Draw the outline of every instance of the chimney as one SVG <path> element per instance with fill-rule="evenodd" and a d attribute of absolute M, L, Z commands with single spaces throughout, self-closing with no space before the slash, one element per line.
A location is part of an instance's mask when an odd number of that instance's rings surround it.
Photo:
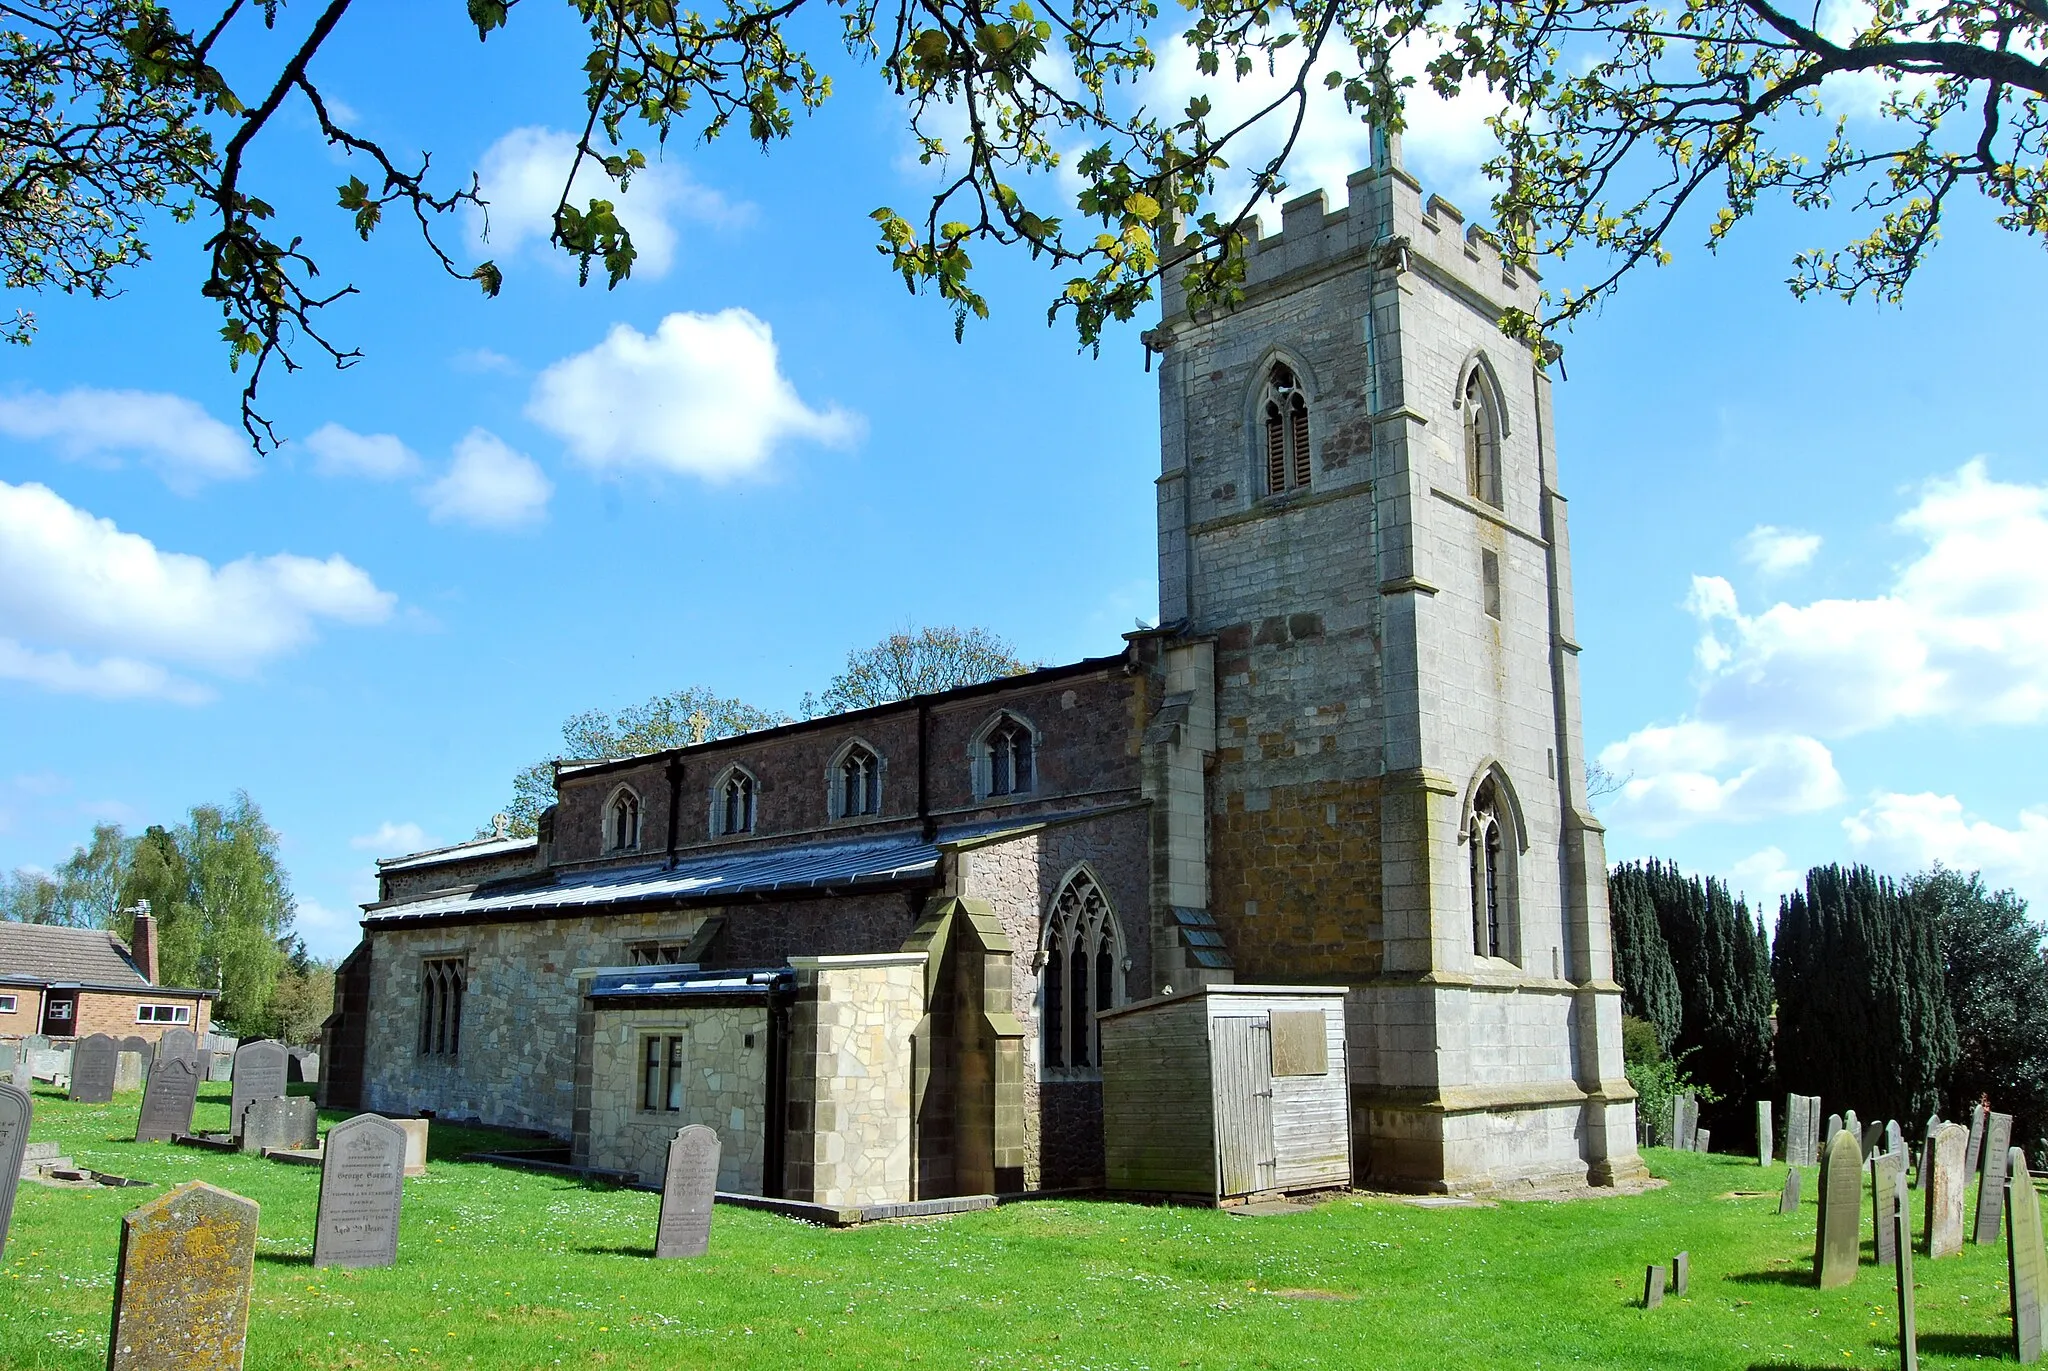
<path fill-rule="evenodd" d="M 158 982 L 158 944 L 156 922 L 147 901 L 138 901 L 131 942 L 131 954 L 149 983 L 153 985 Z"/>

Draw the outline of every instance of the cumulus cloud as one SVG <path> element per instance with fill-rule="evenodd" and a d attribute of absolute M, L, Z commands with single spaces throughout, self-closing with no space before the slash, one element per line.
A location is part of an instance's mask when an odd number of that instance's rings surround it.
<path fill-rule="evenodd" d="M 319 620 L 370 625 L 388 619 L 396 598 L 377 587 L 367 573 L 339 556 L 318 559 L 288 554 L 243 558 L 216 568 L 198 556 L 161 551 L 146 539 L 72 506 L 45 486 L 0 484 L 0 675 L 56 691 L 116 698 L 151 696 L 192 703 L 208 695 L 207 687 L 171 674 L 176 665 L 239 676 L 312 640 Z"/>
<path fill-rule="evenodd" d="M 19 439 L 47 442 L 71 459 L 117 459 L 127 454 L 139 457 L 175 489 L 187 493 L 206 481 L 253 477 L 258 467 L 247 441 L 190 399 L 162 393 L 77 387 L 55 395 L 32 389 L 0 398 L 0 433 Z"/>
<path fill-rule="evenodd" d="M 478 173 L 487 210 L 472 213 L 472 232 L 498 252 L 511 253 L 530 247 L 553 253 L 548 245 L 556 209 L 575 154 L 576 138 L 570 133 L 539 126 L 512 129 L 485 151 Z M 678 244 L 677 222 L 687 220 L 724 228 L 749 221 L 753 209 L 693 180 L 678 164 L 657 162 L 634 174 L 625 193 L 587 161 L 579 170 L 569 198 L 572 205 L 583 209 L 592 197 L 612 201 L 637 250 L 636 275 L 659 278 L 672 267 Z"/>
<path fill-rule="evenodd" d="M 526 412 L 536 422 L 560 436 L 579 460 L 598 468 L 647 467 L 723 480 L 758 472 L 784 442 L 799 439 L 837 446 L 855 441 L 864 429 L 859 417 L 834 407 L 812 409 L 782 373 L 771 327 L 744 309 L 728 309 L 716 314 L 672 313 L 649 336 L 618 324 L 598 346 L 549 366 L 537 379 Z"/>
<path fill-rule="evenodd" d="M 1786 852 L 1773 844 L 1737 861 L 1729 869 L 1730 887 L 1748 901 L 1752 912 L 1774 910 L 1779 897 L 1803 887 L 1804 872 L 1792 869 Z"/>
<path fill-rule="evenodd" d="M 1621 793 L 1617 816 L 1663 832 L 1705 819 L 1747 819 L 1827 808 L 1842 802 L 1841 787 L 1824 740 L 1844 738 L 1909 723 L 2032 724 L 2048 718 L 2048 563 L 2038 553 L 2048 542 L 2048 487 L 1994 481 L 1980 459 L 1926 485 L 1893 527 L 1921 544 L 1880 595 L 1796 604 L 1782 601 L 1750 614 L 1723 577 L 1695 576 L 1687 607 L 1701 626 L 1695 652 L 1701 678 L 1695 708 L 1679 724 L 1648 727 L 1601 752 L 1604 765 L 1635 776 Z"/>
<path fill-rule="evenodd" d="M 373 832 L 353 837 L 349 840 L 350 847 L 357 850 L 374 852 L 386 855 L 414 853 L 428 848 L 428 842 L 424 830 L 416 823 L 385 820 Z"/>
<path fill-rule="evenodd" d="M 518 528 L 541 520 L 555 488 L 532 459 L 514 450 L 487 430 L 479 428 L 471 430 L 456 446 L 449 470 L 439 479 L 422 489 L 419 495 L 435 522 L 458 522 L 486 528 Z"/>
<path fill-rule="evenodd" d="M 420 468 L 419 457 L 396 436 L 388 434 L 363 435 L 330 421 L 303 440 L 315 457 L 315 470 L 325 477 L 360 477 L 375 480 L 392 480 L 414 475 Z"/>
<path fill-rule="evenodd" d="M 1957 797 L 1924 792 L 1919 794 L 1885 793 L 1876 795 L 1864 809 L 1843 820 L 1843 831 L 1859 859 L 1890 870 L 1922 870 L 1938 861 L 1962 871 L 1982 870 L 1988 885 L 2015 887 L 2036 906 L 2048 900 L 2048 805 L 2020 811 L 2015 826 L 2005 827 L 1967 812 Z"/>
<path fill-rule="evenodd" d="M 1804 567 L 1811 563 L 1823 542 L 1821 535 L 1769 525 L 1759 525 L 1743 538 L 1740 549 L 1743 560 L 1758 571 L 1768 575 L 1784 574 Z"/>

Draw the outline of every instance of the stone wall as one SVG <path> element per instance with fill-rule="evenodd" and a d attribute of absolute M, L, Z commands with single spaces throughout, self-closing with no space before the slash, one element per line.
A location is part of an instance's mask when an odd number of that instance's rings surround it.
<path fill-rule="evenodd" d="M 588 1162 L 593 1167 L 636 1172 L 645 1184 L 661 1185 L 669 1146 L 679 1128 L 698 1123 L 716 1130 L 722 1143 L 718 1190 L 751 1194 L 764 1194 L 768 1126 L 769 1010 L 763 1005 L 731 1005 L 700 1008 L 599 1010 L 594 1016 Z M 643 1108 L 644 1041 L 652 1035 L 685 1037 L 686 1078 L 679 1112 Z"/>
<path fill-rule="evenodd" d="M 791 1016 L 787 1164 L 788 1196 L 833 1206 L 907 1202 L 911 1197 L 912 1143 L 912 1039 L 924 1010 L 926 954 L 900 953 L 882 957 L 793 957 L 799 996 Z"/>
<path fill-rule="evenodd" d="M 458 849 L 445 858 L 418 865 L 378 871 L 381 900 L 417 898 L 433 892 L 517 875 L 536 869 L 538 849 L 531 843 L 510 852 L 492 851 L 477 855 L 466 855 Z"/>

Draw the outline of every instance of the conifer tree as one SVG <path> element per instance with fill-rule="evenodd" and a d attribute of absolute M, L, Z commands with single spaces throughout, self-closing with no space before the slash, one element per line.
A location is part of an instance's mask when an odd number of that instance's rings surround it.
<path fill-rule="evenodd" d="M 1681 1029 L 1683 1016 L 1682 1000 L 1670 952 L 1662 934 L 1643 868 L 1639 864 L 1617 866 L 1609 876 L 1608 886 L 1616 981 L 1622 986 L 1624 1011 L 1653 1025 L 1660 1051 L 1669 1055 Z"/>

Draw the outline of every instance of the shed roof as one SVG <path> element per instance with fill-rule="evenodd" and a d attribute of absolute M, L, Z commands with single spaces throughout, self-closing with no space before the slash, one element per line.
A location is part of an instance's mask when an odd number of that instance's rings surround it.
<path fill-rule="evenodd" d="M 534 837 L 499 837 L 495 836 L 394 857 L 377 859 L 376 865 L 380 874 L 490 856 L 503 855 L 537 848 L 538 840 Z"/>
<path fill-rule="evenodd" d="M 146 987 L 151 984 L 131 958 L 127 946 L 106 930 L 0 921 L 0 976 L 59 984 L 86 984 L 111 987 Z"/>

